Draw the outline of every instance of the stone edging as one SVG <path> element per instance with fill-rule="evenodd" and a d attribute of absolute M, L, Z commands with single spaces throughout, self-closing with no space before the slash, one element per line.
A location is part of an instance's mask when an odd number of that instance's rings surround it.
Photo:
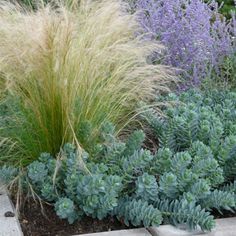
<path fill-rule="evenodd" d="M 236 236 L 236 217 L 231 217 L 233 218 L 228 218 L 216 219 L 216 226 L 211 232 L 207 233 L 202 232 L 201 230 L 197 230 L 193 232 L 185 231 L 187 230 L 182 230 L 170 225 L 165 225 L 157 227 L 149 228 L 149 232 L 150 232 L 152 236 Z"/>
<path fill-rule="evenodd" d="M 22 230 L 21 229 L 20 224 L 17 218 L 16 214 L 15 209 L 11 201 L 8 196 L 7 192 L 4 187 L 0 184 L 0 236 L 23 236 Z"/>

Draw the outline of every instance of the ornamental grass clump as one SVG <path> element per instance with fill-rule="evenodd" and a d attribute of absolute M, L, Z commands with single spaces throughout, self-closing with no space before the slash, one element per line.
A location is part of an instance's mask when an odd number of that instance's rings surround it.
<path fill-rule="evenodd" d="M 235 33 L 236 27 L 234 14 L 229 21 L 219 13 L 219 7 L 217 2 L 213 0 L 207 3 L 201 0 L 170 0 L 166 1 L 146 0 L 125 0 L 130 2 L 131 11 L 135 11 L 139 12 L 138 21 L 146 33 L 145 38 L 152 40 L 160 40 L 166 47 L 166 57 L 160 57 L 159 53 L 153 54 L 153 62 L 162 60 L 165 63 L 180 69 L 177 73 L 180 77 L 184 79 L 183 84 L 183 89 L 193 86 L 198 86 L 205 79 L 211 77 L 220 76 L 222 81 L 225 78 L 221 68 L 226 58 L 231 57 L 236 51 L 235 42 Z"/>
<path fill-rule="evenodd" d="M 43 150 L 56 155 L 59 151 L 61 146 L 67 142 L 75 142 L 79 145 L 89 150 L 97 139 L 101 125 L 108 120 L 116 124 L 117 130 L 121 130 L 136 117 L 136 105 L 142 100 L 146 101 L 152 98 L 154 93 L 168 89 L 167 84 L 172 78 L 166 67 L 159 65 L 155 66 L 147 63 L 146 56 L 150 54 L 153 49 L 161 46 L 157 43 L 144 43 L 136 36 L 137 26 L 135 17 L 125 13 L 122 4 L 118 1 L 105 0 L 99 2 L 83 1 L 70 7 L 49 5 L 41 7 L 38 11 L 30 11 L 0 0 L 0 76 L 4 83 L 5 99 L 1 102 L 2 106 L 7 107 L 7 111 L 0 116 L 2 125 L 0 131 L 1 141 L 0 162 L 4 161 L 26 165 L 36 158 Z"/>

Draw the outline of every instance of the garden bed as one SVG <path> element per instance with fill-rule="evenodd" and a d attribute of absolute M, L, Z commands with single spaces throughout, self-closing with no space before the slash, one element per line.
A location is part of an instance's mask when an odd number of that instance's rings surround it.
<path fill-rule="evenodd" d="M 67 221 L 58 219 L 50 205 L 43 205 L 44 215 L 41 210 L 40 204 L 28 198 L 22 205 L 20 221 L 22 230 L 25 236 L 29 235 L 32 236 L 45 235 L 45 236 L 49 235 L 66 236 L 86 234 L 92 235 L 98 232 L 100 236 L 104 235 L 116 236 L 122 234 L 126 235 L 159 236 L 166 236 L 170 235 L 175 236 L 181 236 L 203 235 L 203 233 L 199 228 L 192 231 L 185 230 L 184 225 L 179 226 L 179 228 L 169 225 L 162 225 L 158 227 L 151 227 L 146 229 L 142 228 L 130 229 L 120 222 L 113 218 L 108 218 L 101 221 L 86 217 L 81 221 L 76 222 L 74 225 L 69 225 Z M 235 235 L 234 233 L 236 229 L 236 219 L 235 214 L 224 211 L 222 215 L 220 215 L 216 212 L 212 212 L 216 220 L 216 225 L 211 232 L 204 234 L 205 236 L 220 235 L 220 236 L 227 235 Z M 3 215 L 7 218 L 0 217 L 1 234 L 7 235 L 11 233 L 14 235 L 22 235 L 21 230 L 17 223 L 17 218 L 6 216 L 6 213 Z M 9 214 L 9 211 L 14 212 L 14 209 L 10 205 L 9 197 L 7 202 L 0 201 L 0 209 L 2 209 L 2 215 L 6 210 Z M 220 217 L 224 216 L 224 218 Z"/>
<path fill-rule="evenodd" d="M 177 235 L 176 231 L 183 231 L 183 235 L 195 235 L 203 232 L 222 231 L 220 217 L 234 216 L 236 209 L 236 55 L 236 19 L 234 15 L 228 20 L 219 13 L 220 8 L 214 0 L 208 3 L 201 0 L 183 1 L 125 0 L 128 4 L 115 0 L 83 1 L 54 1 L 48 6 L 34 6 L 32 10 L 0 0 L 0 179 L 12 195 L 13 201 L 21 194 L 20 209 L 20 223 L 25 235 L 74 235 L 108 231 L 108 235 L 131 234 L 160 236 Z M 10 217 L 14 220 L 18 235 L 22 234 L 16 215 L 5 190 L 0 205 L 0 235 L 10 235 Z M 236 217 L 228 222 L 223 218 L 225 232 L 236 232 Z M 167 227 L 167 234 L 158 233 Z M 4 201 L 9 203 L 6 210 Z M 41 200 L 41 204 L 31 199 Z"/>
<path fill-rule="evenodd" d="M 81 234 L 94 233 L 101 232 L 114 231 L 134 228 L 134 226 L 127 227 L 125 224 L 118 220 L 114 217 L 108 217 L 103 220 L 93 219 L 90 217 L 86 217 L 78 221 L 73 224 L 69 224 L 67 220 L 63 220 L 59 219 L 54 210 L 53 206 L 47 204 L 43 204 L 43 212 L 39 203 L 29 198 L 23 203 L 21 210 L 21 214 L 19 220 L 24 236 L 56 236 L 67 236 Z M 213 214 L 215 219 L 225 219 L 233 217 L 236 217 L 236 213 L 225 211 L 224 210 L 222 215 L 215 211 Z M 164 229 L 166 230 L 167 225 L 166 224 Z M 179 229 L 175 229 L 176 233 Z M 157 227 L 160 228 L 162 233 L 162 228 Z M 15 200 L 12 201 L 15 202 Z"/>

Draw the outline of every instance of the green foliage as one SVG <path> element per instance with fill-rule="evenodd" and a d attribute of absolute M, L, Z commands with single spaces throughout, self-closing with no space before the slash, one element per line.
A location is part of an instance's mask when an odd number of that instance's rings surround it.
<path fill-rule="evenodd" d="M 57 161 L 48 154 L 45 153 L 40 156 L 39 161 L 35 161 L 28 166 L 27 170 L 29 181 L 33 184 L 34 188 L 44 200 L 51 202 L 55 202 L 55 208 L 59 217 L 63 219 L 67 218 L 70 223 L 73 223 L 81 213 L 102 219 L 115 207 L 117 206 L 118 198 L 123 188 L 122 179 L 121 177 L 114 175 L 107 175 L 108 167 L 104 164 L 98 164 L 91 162 L 87 163 L 86 168 L 83 168 L 82 164 L 79 160 L 78 156 L 78 152 L 73 145 L 67 143 L 61 153 L 62 159 Z M 82 151 L 81 155 L 83 160 L 86 162 L 88 155 L 86 152 Z"/>
<path fill-rule="evenodd" d="M 141 176 L 139 176 L 135 183 L 136 185 L 136 191 L 135 193 L 137 198 L 141 198 L 146 201 L 151 201 L 155 202 L 158 198 L 159 193 L 157 181 L 155 177 L 155 176 L 145 173 Z"/>
<path fill-rule="evenodd" d="M 82 176 L 77 183 L 77 201 L 80 208 L 86 213 L 84 214 L 90 215 L 95 218 L 101 219 L 105 218 L 112 209 L 117 206 L 118 198 L 119 194 L 123 187 L 120 176 L 113 176 L 99 175 L 94 174 L 90 175 Z"/>
<path fill-rule="evenodd" d="M 25 4 L 24 5 L 29 7 L 35 9 L 39 6 L 41 6 L 43 4 L 47 4 L 47 3 L 51 1 L 49 0 L 38 0 L 40 1 L 34 0 L 19 0 L 17 1 L 21 4 Z"/>
<path fill-rule="evenodd" d="M 140 149 L 142 150 L 136 150 L 131 156 L 122 158 L 120 163 L 121 163 L 122 174 L 124 174 L 125 178 L 128 182 L 133 181 L 133 177 L 138 174 L 145 170 L 150 164 L 153 158 L 153 157 L 150 152 L 151 151 Z"/>
<path fill-rule="evenodd" d="M 210 230 L 214 227 L 214 223 L 213 218 L 210 214 L 211 213 L 207 212 L 203 209 L 202 209 L 200 205 L 196 205 L 192 202 L 190 203 L 184 199 L 180 201 L 179 200 L 169 201 L 170 200 L 157 201 L 155 205 L 162 213 L 163 211 L 163 216 L 171 223 L 176 225 L 180 223 L 187 223 L 187 225 L 190 229 L 194 229 L 198 224 L 203 230 Z"/>
<path fill-rule="evenodd" d="M 129 137 L 129 138 L 126 143 L 126 147 L 124 151 L 124 155 L 127 156 L 132 155 L 136 150 L 140 149 L 145 139 L 145 135 L 142 130 L 136 130 L 138 131 L 134 131 Z"/>
<path fill-rule="evenodd" d="M 72 224 L 78 217 L 76 210 L 75 212 L 75 207 L 74 202 L 67 198 L 60 198 L 55 204 L 55 209 L 58 216 L 62 219 L 68 219 L 69 223 Z"/>
<path fill-rule="evenodd" d="M 210 187 L 207 181 L 203 179 L 199 179 L 199 181 L 193 184 L 189 190 L 189 194 L 190 192 L 194 198 L 200 200 L 203 198 L 207 197 L 210 193 Z"/>
<path fill-rule="evenodd" d="M 165 148 L 159 148 L 159 149 L 155 156 L 154 157 L 154 163 L 151 167 L 150 171 L 154 173 L 157 173 L 162 174 L 170 169 L 171 163 L 171 158 L 173 154 L 170 150 L 171 149 Z"/>
<path fill-rule="evenodd" d="M 219 154 L 219 159 L 222 161 L 224 169 L 225 178 L 229 179 L 234 179 L 236 171 L 236 135 L 228 135 L 230 136 L 226 137 L 220 149 Z"/>
<path fill-rule="evenodd" d="M 41 162 L 37 161 L 36 161 L 32 163 L 27 167 L 28 169 L 28 177 L 35 183 L 45 182 L 44 181 L 48 173 L 48 169 L 47 169 L 45 164 Z"/>
<path fill-rule="evenodd" d="M 193 200 L 197 201 L 203 198 L 209 194 L 211 188 L 219 185 L 224 181 L 223 172 L 218 163 L 214 158 L 212 154 L 208 156 L 204 155 L 204 152 L 201 153 L 201 148 L 205 147 L 204 143 L 198 142 L 193 143 L 193 147 L 190 151 L 180 152 L 176 153 L 174 156 L 170 156 L 165 170 L 166 172 L 160 176 L 160 182 L 159 180 L 160 190 L 164 196 L 173 199 L 186 193 L 193 195 Z"/>
<path fill-rule="evenodd" d="M 128 199 L 125 198 L 120 200 L 118 206 L 114 209 L 113 214 L 117 216 L 119 219 L 123 219 L 126 225 L 129 225 L 129 221 L 134 226 L 144 225 L 145 227 L 150 226 L 157 226 L 161 224 L 162 220 L 162 215 L 160 211 L 152 205 L 148 204 L 148 202 L 142 200 Z"/>
<path fill-rule="evenodd" d="M 223 192 L 228 192 L 236 194 L 236 182 L 235 180 L 232 184 L 232 182 L 230 183 L 224 184 L 226 185 L 221 186 L 220 190 L 225 191 Z"/>
<path fill-rule="evenodd" d="M 5 165 L 1 167 L 0 170 L 0 179 L 4 184 L 8 184 L 10 182 L 17 176 L 18 172 L 18 171 L 15 167 L 7 166 L 5 166 Z"/>
<path fill-rule="evenodd" d="M 216 1 L 220 4 L 223 4 L 222 8 L 220 9 L 221 13 L 225 15 L 228 18 L 232 17 L 231 16 L 231 12 L 236 12 L 235 5 L 235 4 L 234 0 L 218 0 Z"/>
<path fill-rule="evenodd" d="M 204 81 L 203 82 L 203 89 L 207 90 L 208 89 L 234 89 L 235 91 L 236 85 L 236 53 L 233 53 L 233 54 L 226 57 L 224 59 L 222 63 L 223 64 L 219 66 L 219 69 L 218 74 L 214 72 L 212 72 L 210 76 Z M 235 12 L 234 14 L 236 14 L 236 7 L 233 8 Z M 234 46 L 235 48 L 236 46 L 236 45 Z"/>
<path fill-rule="evenodd" d="M 214 158 L 212 153 L 209 147 L 208 147 L 201 142 L 196 141 L 198 142 L 193 143 L 191 151 L 195 152 L 194 153 L 193 166 L 192 165 L 193 171 L 193 172 L 202 178 L 207 178 L 208 182 L 214 187 L 219 185 L 220 184 L 224 181 L 223 172 L 223 170 L 215 158 Z"/>
<path fill-rule="evenodd" d="M 215 190 L 209 194 L 208 194 L 206 198 L 202 200 L 201 204 L 204 208 L 209 209 L 216 209 L 219 211 L 223 209 L 232 211 L 232 209 L 234 209 L 236 205 L 235 202 L 235 194 L 227 191 L 222 191 L 215 189 L 217 190 Z"/>
<path fill-rule="evenodd" d="M 57 159 L 46 153 L 42 153 L 39 158 L 28 166 L 26 170 L 25 183 L 30 183 L 35 191 L 42 199 L 55 205 L 56 212 L 60 218 L 67 219 L 71 223 L 85 215 L 100 219 L 113 215 L 128 225 L 141 226 L 157 225 L 168 222 L 175 225 L 185 224 L 191 229 L 200 226 L 203 230 L 208 231 L 214 227 L 214 221 L 211 213 L 214 209 L 220 212 L 224 210 L 233 211 L 236 206 L 236 177 L 235 173 L 236 159 L 235 151 L 236 139 L 235 123 L 236 119 L 236 94 L 229 92 L 212 92 L 208 94 L 202 94 L 196 91 L 189 91 L 177 96 L 173 94 L 166 98 L 161 97 L 162 101 L 174 100 L 178 102 L 176 107 L 167 107 L 164 111 L 165 116 L 161 118 L 154 114 L 149 112 L 146 117 L 153 131 L 161 141 L 159 150 L 155 153 L 143 148 L 144 135 L 142 131 L 134 131 L 125 141 L 117 139 L 115 135 L 115 127 L 110 123 L 104 123 L 99 134 L 101 142 L 94 145 L 90 154 L 81 148 L 68 144 L 64 145 L 59 154 Z M 8 171 L 8 166 L 0 169 L 0 176 Z M 167 139 L 163 134 L 169 134 Z"/>
<path fill-rule="evenodd" d="M 120 157 L 121 153 L 123 153 L 126 147 L 124 143 L 116 141 L 115 134 L 115 130 L 113 125 L 109 123 L 105 123 L 102 127 L 101 134 L 101 139 L 103 142 L 103 144 L 98 147 L 97 146 L 97 151 L 100 152 L 101 157 L 105 157 L 107 159 L 106 161 L 116 162 Z"/>
<path fill-rule="evenodd" d="M 225 78 L 225 82 L 231 87 L 235 89 L 236 79 L 236 53 L 231 56 L 226 58 L 223 65 L 222 64 L 222 69 L 221 69 L 223 76 L 222 78 Z M 236 14 L 236 7 L 234 7 L 234 10 Z"/>
<path fill-rule="evenodd" d="M 160 150 L 158 154 L 154 156 L 147 150 L 141 149 L 142 132 L 138 131 L 128 137 L 127 143 L 121 142 L 114 137 L 114 127 L 109 123 L 104 127 L 102 135 L 104 142 L 97 150 L 97 153 L 104 162 L 98 163 L 88 157 L 88 153 L 83 150 L 79 150 L 70 144 L 66 144 L 60 153 L 60 158 L 57 160 L 47 153 L 42 153 L 37 161 L 35 161 L 27 167 L 27 177 L 28 181 L 36 192 L 43 200 L 54 203 L 56 212 L 60 218 L 65 219 L 72 223 L 83 215 L 86 215 L 102 219 L 111 214 L 124 221 L 127 225 L 131 223 L 136 226 L 142 226 L 157 225 L 161 224 L 163 220 L 174 219 L 170 222 L 176 223 L 179 222 L 186 223 L 190 222 L 192 228 L 198 224 L 205 230 L 211 229 L 205 224 L 206 219 L 212 222 L 212 218 L 207 216 L 198 220 L 190 220 L 198 215 L 199 208 L 195 204 L 205 193 L 208 185 L 203 180 L 198 182 L 200 186 L 190 186 L 192 179 L 189 179 L 189 183 L 188 187 L 180 184 L 183 177 L 179 171 L 190 168 L 192 161 L 191 155 L 187 153 L 180 153 L 174 157 L 170 150 Z M 187 188 L 191 194 L 199 195 L 189 202 L 191 207 L 187 209 L 183 204 L 178 213 L 172 205 L 171 199 L 180 198 L 186 199 L 184 195 Z M 158 158 L 163 154 L 168 164 L 161 174 L 155 172 L 156 168 L 153 164 L 158 163 Z M 134 143 L 137 148 L 131 155 L 126 152 Z M 187 212 L 187 215 L 180 217 L 180 211 Z M 166 199 L 170 200 L 168 208 L 164 207 L 166 203 Z M 115 153 L 116 159 L 111 159 L 109 155 Z M 185 159 L 189 163 L 182 167 L 181 166 Z M 178 163 L 178 158 L 182 160 Z M 178 175 L 173 175 L 174 171 Z"/>
<path fill-rule="evenodd" d="M 224 184 L 236 178 L 236 137 L 235 139 L 236 131 L 235 127 L 236 121 L 236 93 L 227 91 L 212 91 L 205 94 L 195 90 L 191 90 L 178 96 L 171 94 L 166 97 L 162 97 L 162 101 L 172 101 L 176 102 L 176 107 L 166 107 L 164 110 L 165 118 L 160 117 L 153 112 L 148 112 L 145 117 L 154 133 L 158 139 L 160 148 L 154 158 L 154 167 L 151 168 L 150 172 L 159 174 L 158 188 L 159 192 L 160 202 L 164 199 L 174 199 L 185 200 L 190 204 L 194 203 L 208 210 L 215 209 L 221 212 L 223 209 L 232 211 L 235 207 L 235 183 Z"/>
<path fill-rule="evenodd" d="M 177 185 L 177 176 L 175 174 L 169 173 L 165 173 L 161 176 L 160 180 L 159 185 L 160 183 L 160 191 L 166 196 L 170 198 L 174 198 L 176 197 L 178 192 Z"/>
<path fill-rule="evenodd" d="M 209 180 L 214 187 L 222 182 L 222 169 L 224 177 L 228 180 L 235 179 L 236 149 L 236 125 L 236 116 L 235 112 L 236 108 L 236 93 L 223 91 L 221 92 L 213 91 L 207 94 L 203 94 L 197 91 L 192 90 L 179 95 L 181 96 L 170 95 L 163 100 L 178 102 L 176 107 L 168 107 L 163 111 L 166 115 L 165 119 L 159 117 L 152 113 L 147 114 L 146 118 L 150 125 L 153 132 L 159 140 L 160 147 L 165 150 L 170 149 L 176 156 L 181 151 L 188 151 L 193 158 L 193 163 L 194 173 L 198 173 L 201 177 L 206 172 L 209 176 Z M 161 169 L 166 169 L 170 164 L 169 158 L 165 158 L 156 161 L 162 163 Z M 183 162 L 188 163 L 183 160 Z"/>
<path fill-rule="evenodd" d="M 57 198 L 57 193 L 55 192 L 55 188 L 51 178 L 47 178 L 47 183 L 46 181 L 41 185 L 40 186 L 40 191 L 42 198 L 46 200 L 47 201 L 51 201 L 49 202 L 56 200 Z"/>
<path fill-rule="evenodd" d="M 46 6 L 48 4 L 60 5 L 62 2 L 70 7 L 80 2 L 80 0 L 68 0 L 58 1 L 60 2 L 53 0 L 16 0 L 19 4 L 24 5 L 22 6 L 27 7 L 31 9 L 36 10 L 40 9 L 42 6 Z M 14 2 L 15 0 L 9 0 Z"/>

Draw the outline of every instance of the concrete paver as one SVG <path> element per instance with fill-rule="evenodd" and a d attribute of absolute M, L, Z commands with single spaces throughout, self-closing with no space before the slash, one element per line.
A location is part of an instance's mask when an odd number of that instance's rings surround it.
<path fill-rule="evenodd" d="M 87 234 L 79 235 L 82 236 L 151 236 L 151 235 L 146 229 L 142 228 L 138 229 L 125 230 L 113 231 L 97 233 Z"/>
<path fill-rule="evenodd" d="M 218 219 L 216 221 L 216 227 L 210 232 L 204 235 L 209 236 L 236 236 L 236 217 L 230 217 L 232 218 L 228 218 Z M 202 236 L 200 234 L 196 236 Z"/>
<path fill-rule="evenodd" d="M 201 233 L 201 232 L 200 228 L 199 230 L 191 231 L 180 229 L 171 225 L 161 225 L 163 226 L 155 227 L 151 227 L 148 229 L 152 236 L 189 236 L 196 235 Z"/>
<path fill-rule="evenodd" d="M 2 194 L 1 196 L 0 194 L 0 217 L 4 216 L 5 212 L 10 211 L 12 212 L 13 211 L 13 207 L 8 196 L 6 194 Z"/>
<path fill-rule="evenodd" d="M 0 216 L 0 236 L 23 236 L 23 234 L 19 226 L 19 224 L 16 218 L 14 217 L 8 217 Z"/>
<path fill-rule="evenodd" d="M 233 218 L 216 219 L 216 226 L 211 232 L 205 233 L 200 230 L 196 230 L 191 232 L 186 230 L 182 230 L 170 225 L 165 225 L 157 227 L 153 227 L 149 228 L 149 232 L 154 236 L 236 236 L 236 217 L 231 217 Z"/>
<path fill-rule="evenodd" d="M 5 217 L 5 213 L 7 212 L 11 212 L 15 213 L 14 208 L 5 190 L 5 188 L 4 190 L 1 184 L 0 186 L 0 236 L 23 236 L 23 234 L 19 223 L 16 217 L 17 216 L 9 217 Z"/>

